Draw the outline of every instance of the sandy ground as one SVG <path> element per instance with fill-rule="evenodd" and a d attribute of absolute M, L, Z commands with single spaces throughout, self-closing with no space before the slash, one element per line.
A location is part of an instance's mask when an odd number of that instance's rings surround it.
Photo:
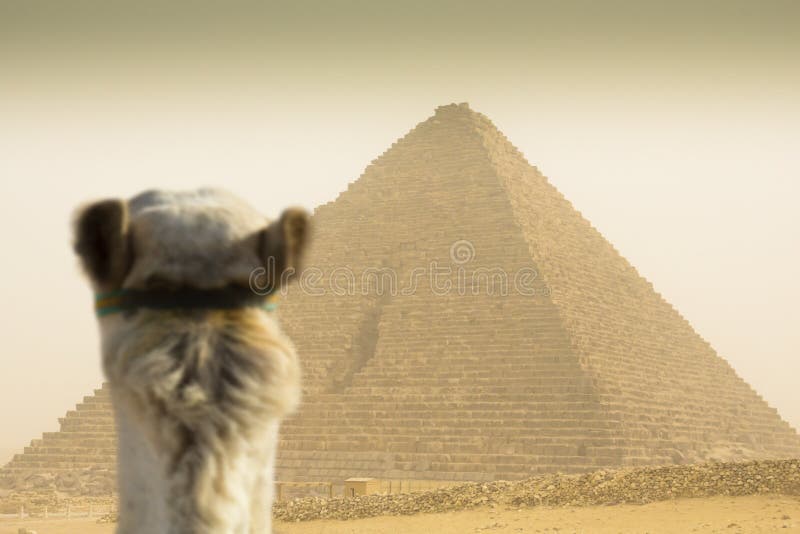
<path fill-rule="evenodd" d="M 473 533 L 501 534 L 510 533 L 546 533 L 550 534 L 593 533 L 731 533 L 800 532 L 800 497 L 768 496 L 720 497 L 698 499 L 686 499 L 642 505 L 629 505 L 594 507 L 537 508 L 533 509 L 483 508 L 465 511 L 404 517 L 381 517 L 348 521 L 329 520 L 275 525 L 275 534 L 450 534 Z M 51 520 L 0 521 L 0 534 L 16 534 L 21 526 L 42 534 L 113 534 L 114 525 L 96 523 L 87 519 Z"/>

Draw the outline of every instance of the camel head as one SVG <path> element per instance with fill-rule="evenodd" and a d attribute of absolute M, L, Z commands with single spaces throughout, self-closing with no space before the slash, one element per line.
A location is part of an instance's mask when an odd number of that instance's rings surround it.
<path fill-rule="evenodd" d="M 267 302 L 298 271 L 307 236 L 308 216 L 302 209 L 288 209 L 272 223 L 234 195 L 218 190 L 203 189 L 189 192 L 148 191 L 128 200 L 103 200 L 80 209 L 75 221 L 75 249 L 96 293 L 102 343 L 103 370 L 110 384 L 119 438 L 118 465 L 121 509 L 118 533 L 211 532 L 269 532 L 272 474 L 279 421 L 299 405 L 299 362 L 290 341 L 283 335 Z"/>
<path fill-rule="evenodd" d="M 242 200 L 223 190 L 200 189 L 186 192 L 147 191 L 129 200 L 104 200 L 89 205 L 79 211 L 75 222 L 75 249 L 96 293 L 96 310 L 99 320 L 104 370 L 112 385 L 125 382 L 127 388 L 157 381 L 164 373 L 155 367 L 147 369 L 146 378 L 120 375 L 133 369 L 119 362 L 131 358 L 139 362 L 152 361 L 140 355 L 173 351 L 178 361 L 188 362 L 192 359 L 181 353 L 190 339 L 192 347 L 219 343 L 219 339 L 225 339 L 239 350 L 246 346 L 257 352 L 280 346 L 283 354 L 292 354 L 292 349 L 285 343 L 273 312 L 281 285 L 287 284 L 298 270 L 307 235 L 308 217 L 305 211 L 297 208 L 287 209 L 277 220 L 270 222 Z M 210 365 L 191 369 L 205 373 L 204 387 L 217 379 L 216 359 L 201 359 Z M 297 380 L 287 376 L 282 383 L 292 386 Z M 296 404 L 296 399 L 286 402 L 285 411 Z M 272 373 L 276 380 L 282 373 Z"/>
<path fill-rule="evenodd" d="M 306 240 L 308 217 L 302 209 L 288 209 L 275 221 L 270 223 L 244 201 L 225 191 L 209 189 L 185 192 L 147 191 L 127 201 L 114 199 L 96 202 L 79 210 L 75 223 L 75 250 L 96 292 L 101 293 L 122 290 L 218 289 L 232 286 L 245 288 L 257 283 L 260 288 L 280 289 L 299 269 L 299 263 Z"/>

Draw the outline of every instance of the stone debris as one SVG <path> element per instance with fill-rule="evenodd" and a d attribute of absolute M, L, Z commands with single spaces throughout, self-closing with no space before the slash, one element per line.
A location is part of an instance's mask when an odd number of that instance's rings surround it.
<path fill-rule="evenodd" d="M 800 495 L 800 459 L 655 467 L 646 467 L 618 470 L 602 470 L 581 475 L 545 475 L 514 482 L 502 481 L 483 483 L 470 483 L 424 492 L 395 495 L 378 494 L 343 499 L 305 498 L 275 504 L 273 510 L 275 519 L 288 522 L 322 519 L 354 519 L 385 515 L 407 515 L 468 509 L 486 505 L 504 505 L 516 508 L 527 506 L 578 506 L 628 504 L 641 504 L 678 498 L 772 494 Z"/>
<path fill-rule="evenodd" d="M 116 523 L 118 517 L 116 513 L 109 513 L 101 515 L 96 522 L 101 524 L 108 523 Z"/>
<path fill-rule="evenodd" d="M 352 519 L 382 515 L 411 515 L 419 513 L 428 513 L 467 509 L 500 501 L 500 495 L 509 490 L 517 483 L 500 481 L 488 483 L 471 483 L 423 492 L 391 495 L 379 494 L 348 498 L 340 498 L 328 499 L 316 497 L 296 499 L 291 501 L 276 503 L 273 508 L 273 514 L 276 519 L 287 521 L 299 521 L 330 518 L 335 519 Z"/>
<path fill-rule="evenodd" d="M 49 490 L 67 495 L 88 497 L 99 496 L 109 496 L 116 490 L 116 481 L 115 472 L 111 469 L 96 467 L 84 468 L 61 472 L 31 472 L 15 474 L 9 473 L 0 478 L 0 487 L 5 492 L 16 492 L 29 491 L 45 493 Z"/>

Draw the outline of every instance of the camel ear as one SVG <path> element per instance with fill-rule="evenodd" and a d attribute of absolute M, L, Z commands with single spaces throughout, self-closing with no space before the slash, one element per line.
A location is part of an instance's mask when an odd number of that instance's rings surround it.
<path fill-rule="evenodd" d="M 80 210 L 75 220 L 74 237 L 74 248 L 86 272 L 95 284 L 105 290 L 118 288 L 122 283 L 129 267 L 131 254 L 128 236 L 128 214 L 127 205 L 124 201 L 114 199 L 96 202 Z"/>
<path fill-rule="evenodd" d="M 270 290 L 276 290 L 293 278 L 295 274 L 301 270 L 301 260 L 303 252 L 307 244 L 310 223 L 308 213 L 300 208 L 291 208 L 284 211 L 279 219 L 260 232 L 259 237 L 259 254 L 266 272 L 266 287 Z"/>

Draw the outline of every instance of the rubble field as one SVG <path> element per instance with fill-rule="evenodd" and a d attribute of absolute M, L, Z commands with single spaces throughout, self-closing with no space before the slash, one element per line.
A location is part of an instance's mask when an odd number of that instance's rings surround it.
<path fill-rule="evenodd" d="M 545 475 L 518 481 L 500 481 L 484 483 L 470 483 L 423 492 L 394 495 L 377 494 L 350 498 L 303 498 L 274 504 L 275 519 L 288 522 L 328 519 L 346 520 L 387 515 L 408 515 L 463 510 L 488 505 L 506 505 L 514 507 L 555 506 L 581 506 L 627 504 L 642 504 L 680 498 L 723 496 L 741 496 L 771 494 L 800 495 L 800 459 L 714 463 L 692 465 L 645 467 L 616 470 L 603 470 L 577 475 Z"/>

